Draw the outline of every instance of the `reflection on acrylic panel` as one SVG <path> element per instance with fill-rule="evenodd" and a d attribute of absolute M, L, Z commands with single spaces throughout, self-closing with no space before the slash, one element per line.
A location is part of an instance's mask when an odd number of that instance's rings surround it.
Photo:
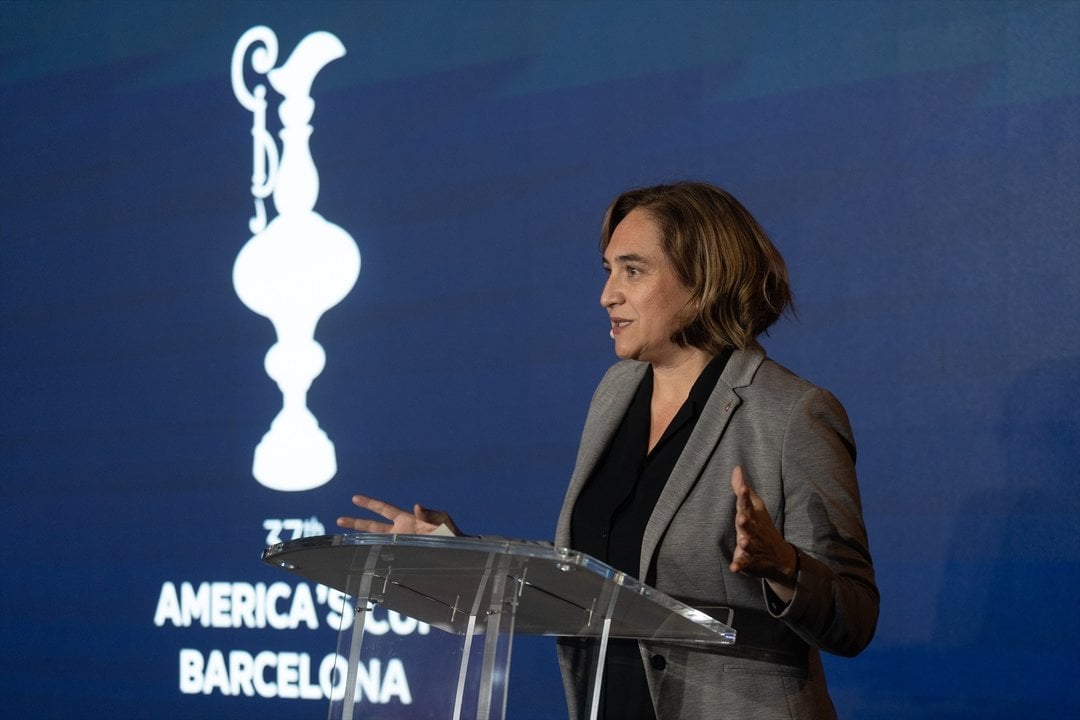
<path fill-rule="evenodd" d="M 254 451 L 253 474 L 260 484 L 280 491 L 301 491 L 319 487 L 332 479 L 337 470 L 334 445 L 307 406 L 307 390 L 326 365 L 323 347 L 313 339 L 317 322 L 324 312 L 341 301 L 353 287 L 360 271 L 360 253 L 351 235 L 313 210 L 319 193 L 319 177 L 310 151 L 311 119 L 315 106 L 311 93 L 312 80 L 325 65 L 346 53 L 338 38 L 327 32 L 315 32 L 303 38 L 286 61 L 276 69 L 277 37 L 271 29 L 257 25 L 242 35 L 233 52 L 231 71 L 233 90 L 239 102 L 253 114 L 253 163 L 252 189 L 256 212 L 249 225 L 253 234 L 236 258 L 232 277 L 236 292 L 247 307 L 272 321 L 278 339 L 265 356 L 265 370 L 282 391 L 283 407 Z M 284 97 L 279 107 L 282 147 L 279 157 L 276 143 L 266 126 L 266 86 L 258 83 L 249 91 L 244 79 L 244 64 L 250 48 L 251 69 L 267 78 L 272 88 Z M 267 224 L 264 198 L 271 196 L 278 214 Z"/>

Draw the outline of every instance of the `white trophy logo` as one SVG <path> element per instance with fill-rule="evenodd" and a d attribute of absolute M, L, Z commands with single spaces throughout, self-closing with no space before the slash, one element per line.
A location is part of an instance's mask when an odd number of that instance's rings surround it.
<path fill-rule="evenodd" d="M 265 355 L 265 370 L 282 392 L 283 406 L 254 452 L 253 473 L 258 482 L 271 489 L 298 492 L 318 487 L 331 480 L 338 470 L 334 446 L 307 406 L 307 390 L 325 366 L 325 351 L 313 337 L 321 314 L 341 301 L 353 287 L 360 271 L 360 253 L 351 235 L 314 211 L 320 183 L 309 145 L 314 102 L 310 96 L 313 79 L 326 64 L 346 54 L 337 36 L 319 31 L 303 38 L 286 61 L 275 69 L 278 46 L 276 33 L 262 25 L 245 31 L 234 49 L 231 66 L 232 87 L 240 104 L 253 113 L 253 163 L 252 189 L 256 212 L 248 224 L 253 235 L 238 253 L 233 270 L 233 284 L 240 299 L 251 310 L 272 320 L 278 340 Z M 266 86 L 257 83 L 250 92 L 244 80 L 244 63 L 251 46 L 251 67 L 283 97 L 279 107 L 282 147 L 280 157 L 275 140 L 266 128 Z M 267 224 L 265 198 L 271 195 L 278 214 Z"/>

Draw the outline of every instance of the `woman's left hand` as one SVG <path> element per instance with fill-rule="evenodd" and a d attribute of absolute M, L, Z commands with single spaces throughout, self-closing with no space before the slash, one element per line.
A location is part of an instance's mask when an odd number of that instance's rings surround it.
<path fill-rule="evenodd" d="M 732 489 L 736 496 L 736 543 L 730 568 L 732 573 L 744 573 L 765 579 L 772 589 L 782 601 L 787 602 L 793 597 L 796 577 L 797 555 L 794 547 L 785 540 L 774 524 L 763 501 L 754 491 L 745 477 L 741 466 L 736 466 L 732 473 Z"/>

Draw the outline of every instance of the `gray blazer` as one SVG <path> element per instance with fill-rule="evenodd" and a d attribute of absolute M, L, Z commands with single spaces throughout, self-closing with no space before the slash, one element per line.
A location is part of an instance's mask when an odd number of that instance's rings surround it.
<path fill-rule="evenodd" d="M 876 627 L 879 603 L 854 468 L 855 446 L 845 411 L 834 397 L 767 359 L 759 345 L 733 353 L 658 501 L 642 538 L 640 576 L 675 598 L 705 610 L 716 605 L 735 609 L 736 647 L 726 651 L 640 641 L 639 645 L 658 720 L 812 718 L 834 718 L 818 650 L 851 657 L 868 645 Z M 800 551 L 800 569 L 793 601 L 777 613 L 770 611 L 764 582 L 728 571 L 735 542 L 734 499 L 730 481 L 733 466 L 742 464 L 747 480 L 763 500 L 780 532 Z M 558 521 L 556 545 L 569 547 L 571 510 L 625 413 L 647 366 L 626 360 L 611 367 L 595 392 L 588 414 L 574 470 Z M 585 717 L 587 654 L 584 644 L 561 643 L 559 652 L 571 717 Z M 801 663 L 782 663 L 751 648 L 775 643 L 800 656 Z M 741 618 L 763 620 L 771 629 L 747 623 L 740 633 Z"/>

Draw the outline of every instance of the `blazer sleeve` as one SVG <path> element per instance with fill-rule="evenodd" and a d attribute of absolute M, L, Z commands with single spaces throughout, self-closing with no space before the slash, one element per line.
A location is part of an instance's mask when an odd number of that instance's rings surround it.
<path fill-rule="evenodd" d="M 826 391 L 812 386 L 793 405 L 784 434 L 781 471 L 783 505 L 778 522 L 785 537 L 800 553 L 799 571 L 794 595 L 785 608 L 773 613 L 806 641 L 830 653 L 852 657 L 867 646 L 875 633 L 879 610 L 879 595 L 874 575 L 855 472 L 855 446 L 847 415 L 838 401 Z M 768 607 L 771 592 L 762 581 Z"/>

